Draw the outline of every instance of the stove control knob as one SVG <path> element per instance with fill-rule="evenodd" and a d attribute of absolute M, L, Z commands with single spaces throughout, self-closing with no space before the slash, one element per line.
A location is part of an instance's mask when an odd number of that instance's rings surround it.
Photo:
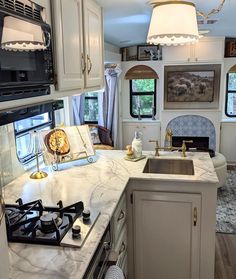
<path fill-rule="evenodd" d="M 78 225 L 73 225 L 72 230 L 72 237 L 75 238 L 79 238 L 80 236 L 81 231 L 81 227 Z"/>
<path fill-rule="evenodd" d="M 84 210 L 82 214 L 83 218 L 83 220 L 84 222 L 88 222 L 90 219 L 90 210 Z"/>

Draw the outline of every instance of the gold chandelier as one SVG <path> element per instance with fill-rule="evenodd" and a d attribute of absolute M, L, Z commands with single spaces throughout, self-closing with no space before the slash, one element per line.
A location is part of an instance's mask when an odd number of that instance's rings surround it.
<path fill-rule="evenodd" d="M 183 45 L 189 43 L 193 43 L 197 42 L 199 38 L 199 34 L 197 22 L 197 15 L 201 16 L 205 19 L 208 19 L 211 15 L 219 12 L 222 8 L 225 0 L 221 0 L 221 3 L 218 8 L 212 10 L 208 13 L 204 13 L 197 11 L 195 6 L 192 2 L 186 1 L 181 1 L 177 0 L 171 1 L 151 0 L 149 3 L 153 6 L 153 10 L 147 38 L 147 43 L 154 44 L 167 45 Z"/>

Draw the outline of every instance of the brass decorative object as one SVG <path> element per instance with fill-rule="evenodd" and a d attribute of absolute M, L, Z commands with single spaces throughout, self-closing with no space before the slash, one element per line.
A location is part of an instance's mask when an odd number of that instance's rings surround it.
<path fill-rule="evenodd" d="M 40 179 L 45 178 L 49 175 L 45 172 L 40 170 L 39 163 L 39 156 L 42 152 L 42 143 L 39 137 L 39 135 L 37 131 L 34 131 L 31 135 L 31 149 L 33 153 L 34 151 L 36 158 L 36 166 L 37 170 L 30 175 L 30 178 L 33 179 Z"/>
<path fill-rule="evenodd" d="M 92 144 L 89 130 L 88 125 L 82 125 L 80 126 L 69 126 L 61 128 L 56 128 L 52 130 L 42 131 L 41 133 L 44 150 L 44 159 L 45 165 L 51 165 L 54 171 L 59 171 L 59 164 L 66 163 L 82 159 L 86 159 L 91 164 L 94 160 L 92 156 L 96 155 Z"/>
<path fill-rule="evenodd" d="M 69 153 L 70 151 L 70 146 L 68 138 L 64 130 L 62 129 L 55 129 L 50 132 L 49 132 L 45 138 L 45 143 L 47 147 L 49 152 L 53 154 L 55 153 L 57 155 L 65 155 Z"/>
<path fill-rule="evenodd" d="M 170 151 L 175 151 L 173 150 L 182 151 L 182 157 L 186 157 L 186 153 L 187 149 L 186 143 L 193 143 L 193 140 L 183 140 L 182 145 L 181 147 L 173 147 L 172 144 L 172 139 L 173 133 L 171 129 L 172 128 L 170 128 L 166 130 L 165 137 L 165 141 L 169 143 L 169 145 L 163 147 L 159 146 L 158 140 L 149 140 L 149 142 L 153 142 L 156 143 L 155 148 L 155 156 L 160 156 L 159 150 Z"/>

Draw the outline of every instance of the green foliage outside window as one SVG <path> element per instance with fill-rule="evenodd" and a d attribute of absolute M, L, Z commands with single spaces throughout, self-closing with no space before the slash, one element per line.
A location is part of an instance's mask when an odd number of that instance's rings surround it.
<path fill-rule="evenodd" d="M 140 79 L 136 80 L 132 80 L 132 91 L 135 92 L 154 92 L 155 88 L 155 80 L 153 79 Z"/>

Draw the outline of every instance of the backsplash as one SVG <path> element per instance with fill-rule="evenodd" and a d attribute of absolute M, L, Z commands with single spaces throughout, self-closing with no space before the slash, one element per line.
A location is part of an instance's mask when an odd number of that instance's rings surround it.
<path fill-rule="evenodd" d="M 8 124 L 10 125 L 0 126 L 0 187 L 2 187 L 7 184 L 9 183 L 17 177 L 24 173 L 25 171 L 23 167 L 18 160 L 16 154 L 15 140 L 13 124 Z"/>

